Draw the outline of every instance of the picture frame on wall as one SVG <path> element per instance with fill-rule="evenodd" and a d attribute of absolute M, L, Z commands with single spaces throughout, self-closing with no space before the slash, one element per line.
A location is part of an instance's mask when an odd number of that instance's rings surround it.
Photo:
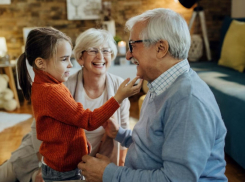
<path fill-rule="evenodd" d="M 100 19 L 100 13 L 102 9 L 102 7 L 101 0 L 67 0 L 67 16 L 68 20 L 93 20 Z"/>
<path fill-rule="evenodd" d="M 103 21 L 102 24 L 102 28 L 110 32 L 114 38 L 116 35 L 115 21 L 113 20 L 109 20 L 111 21 Z"/>
<path fill-rule="evenodd" d="M 11 0 L 0 0 L 0 4 L 11 4 Z"/>

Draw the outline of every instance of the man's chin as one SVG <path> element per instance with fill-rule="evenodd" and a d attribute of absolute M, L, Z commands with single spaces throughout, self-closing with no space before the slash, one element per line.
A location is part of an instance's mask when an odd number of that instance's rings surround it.
<path fill-rule="evenodd" d="M 143 76 L 140 74 L 136 73 L 136 76 L 139 76 L 139 79 L 143 79 Z"/>

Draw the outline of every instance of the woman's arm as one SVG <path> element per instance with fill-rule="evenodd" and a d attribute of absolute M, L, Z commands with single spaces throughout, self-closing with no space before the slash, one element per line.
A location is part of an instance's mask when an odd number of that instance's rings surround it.
<path fill-rule="evenodd" d="M 34 149 L 35 152 L 38 153 L 39 153 L 39 149 L 41 145 L 42 141 L 41 141 L 37 139 L 36 126 L 36 121 L 34 118 L 31 126 L 31 133 L 32 145 Z"/>
<path fill-rule="evenodd" d="M 127 153 L 127 149 L 123 149 L 125 150 L 120 150 L 119 162 L 119 166 L 124 166 L 125 162 L 125 158 Z"/>
<path fill-rule="evenodd" d="M 31 133 L 32 143 L 34 150 L 36 153 L 39 163 L 39 169 L 37 169 L 37 170 L 35 178 L 35 182 L 44 182 L 42 176 L 40 164 L 41 164 L 42 155 L 39 153 L 39 149 L 42 142 L 43 141 L 38 140 L 37 138 L 36 127 L 36 123 L 34 118 L 31 126 Z"/>

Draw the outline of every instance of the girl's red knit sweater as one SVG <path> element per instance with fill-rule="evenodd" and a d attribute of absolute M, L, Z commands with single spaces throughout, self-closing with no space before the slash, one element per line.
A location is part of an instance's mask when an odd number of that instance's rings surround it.
<path fill-rule="evenodd" d="M 76 168 L 82 157 L 88 153 L 87 146 L 87 142 L 84 130 L 83 129 L 90 131 L 96 129 L 109 119 L 120 106 L 117 101 L 113 97 L 107 101 L 104 105 L 99 108 L 94 110 L 93 112 L 88 109 L 84 109 L 82 104 L 75 101 L 69 91 L 64 84 L 58 81 L 46 72 L 39 70 L 35 70 L 35 78 L 32 87 L 32 95 L 31 97 L 34 114 L 36 121 L 37 138 L 43 142 L 39 151 L 44 157 L 44 162 L 50 167 L 55 170 L 62 172 L 70 171 Z"/>

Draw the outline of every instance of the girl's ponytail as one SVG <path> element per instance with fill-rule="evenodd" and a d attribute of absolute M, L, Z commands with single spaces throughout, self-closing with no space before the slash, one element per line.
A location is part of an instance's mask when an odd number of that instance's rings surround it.
<path fill-rule="evenodd" d="M 26 100 L 28 100 L 29 101 L 31 97 L 31 90 L 32 84 L 31 86 L 32 81 L 28 71 L 27 69 L 26 60 L 26 55 L 24 52 L 18 59 L 17 65 L 18 75 L 18 81 L 21 88 L 24 96 Z"/>

